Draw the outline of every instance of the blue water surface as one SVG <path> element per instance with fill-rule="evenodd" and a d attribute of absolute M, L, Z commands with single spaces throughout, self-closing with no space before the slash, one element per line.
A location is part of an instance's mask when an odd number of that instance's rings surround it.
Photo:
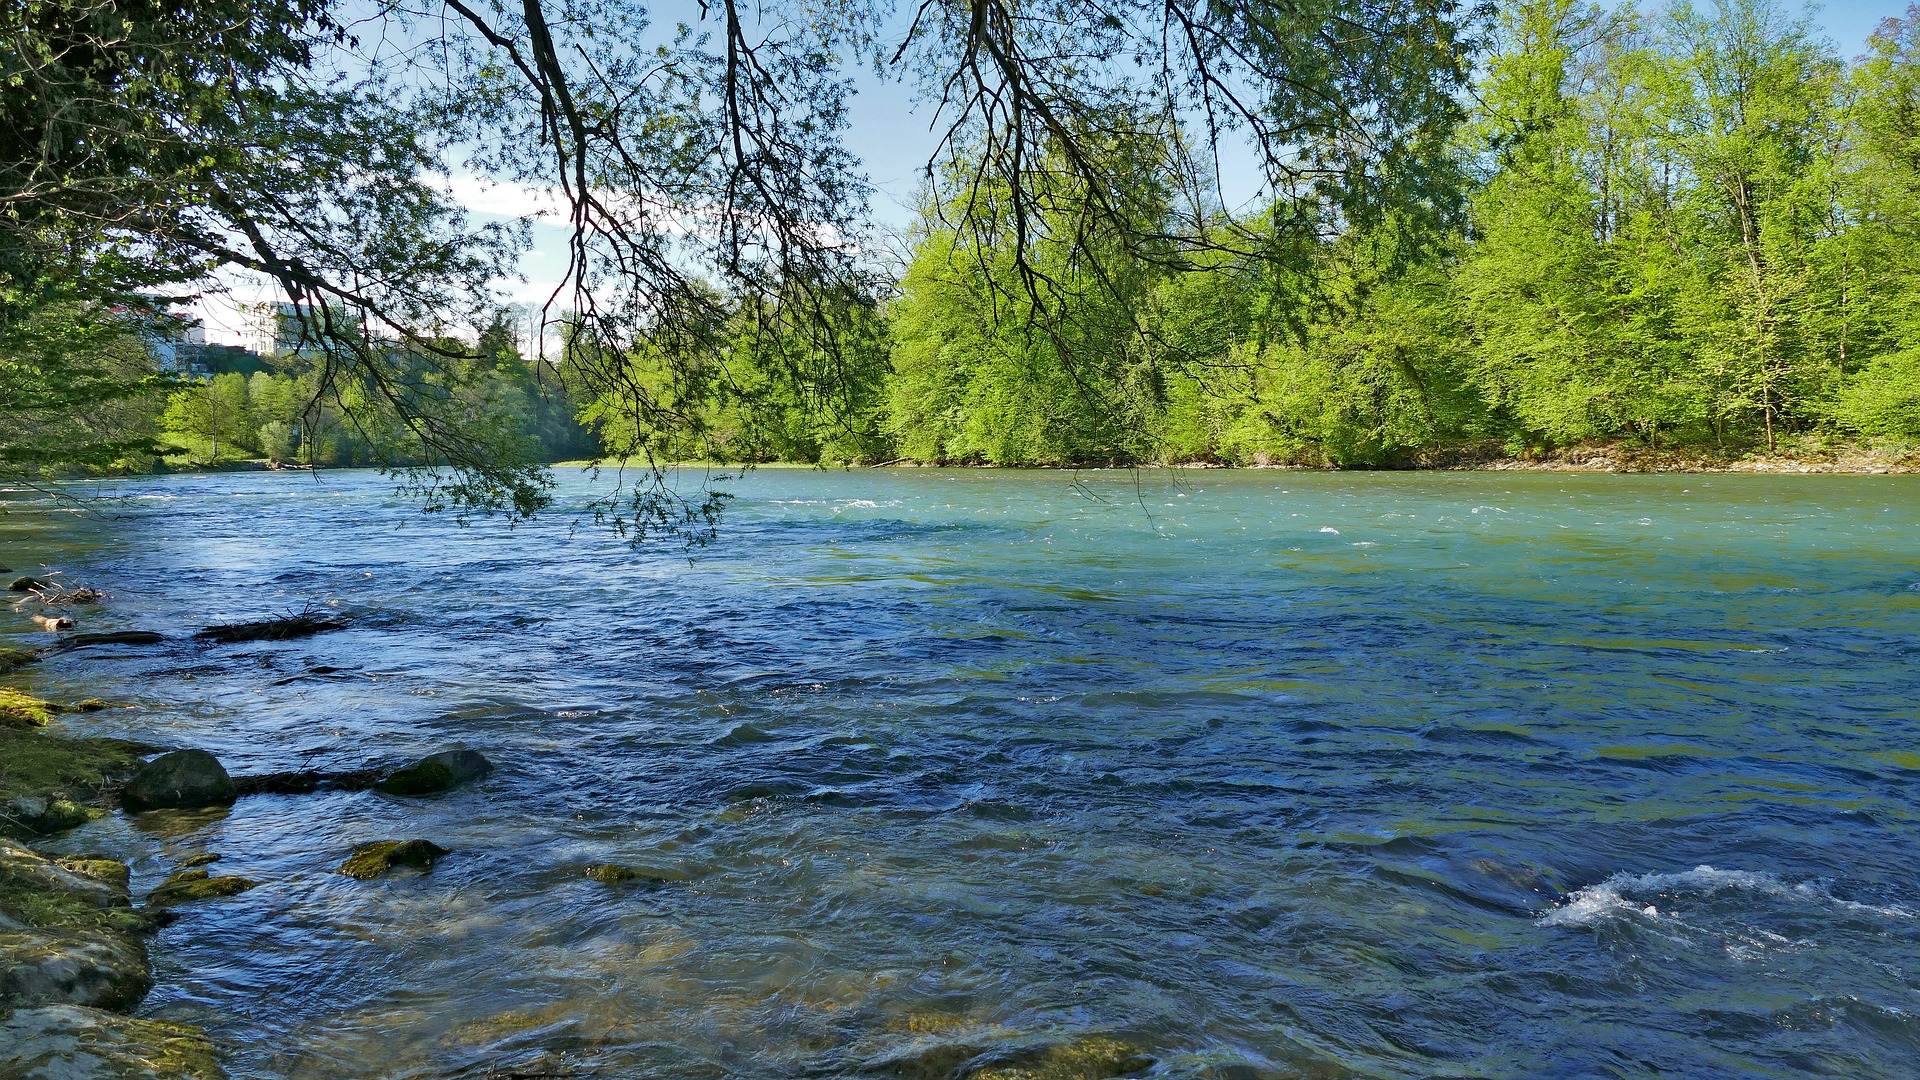
<path fill-rule="evenodd" d="M 236 1076 L 833 1077 L 927 1049 L 1111 1036 L 1152 1056 L 1151 1077 L 1920 1077 L 1920 477 L 763 470 L 719 483 L 736 496 L 713 546 L 629 546 L 579 513 L 607 481 L 567 478 L 555 514 L 518 527 L 424 515 L 377 474 L 231 474 L 79 485 L 88 514 L 17 493 L 0 523 L 0 563 L 50 566 L 114 594 L 82 628 L 153 627 L 177 636 L 161 647 L 75 650 L 39 666 L 22 685 L 50 697 L 102 696 L 131 706 L 62 720 L 64 730 L 213 749 L 235 773 L 390 763 L 454 744 L 482 749 L 500 768 L 487 782 L 435 800 L 357 793 L 247 797 L 229 811 L 110 817 L 54 843 L 133 859 L 140 889 L 198 851 L 262 885 L 230 900 L 188 907 L 155 941 L 157 984 L 143 1011 L 208 1027 Z M 208 647 L 187 639 L 192 629 L 311 605 L 334 608 L 352 628 L 301 641 Z M 332 872 L 357 842 L 417 835 L 454 852 L 431 871 L 361 883 Z M 604 886 L 582 870 L 612 861 L 661 880 Z"/>

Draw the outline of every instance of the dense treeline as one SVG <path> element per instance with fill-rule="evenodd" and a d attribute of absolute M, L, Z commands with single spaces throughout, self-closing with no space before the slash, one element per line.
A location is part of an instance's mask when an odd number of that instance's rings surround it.
<path fill-rule="evenodd" d="M 1434 122 L 1371 173 L 1375 197 L 1354 201 L 1309 175 L 1253 219 L 1222 209 L 1205 180 L 1169 167 L 1191 135 L 1177 112 L 1079 115 L 1080 127 L 1039 138 L 1015 179 L 953 159 L 930 185 L 909 258 L 881 284 L 792 279 L 758 294 L 701 285 L 684 309 L 616 342 L 586 315 L 567 318 L 558 364 L 525 362 L 500 320 L 471 337 L 373 343 L 368 377 L 342 380 L 340 365 L 284 357 L 275 371 L 158 388 L 123 356 L 104 390 L 68 374 L 124 352 L 125 333 L 48 334 L 22 398 L 44 415 L 27 437 L 0 439 L 23 462 L 64 438 L 91 446 L 88 466 L 139 464 L 153 434 L 176 463 L 251 457 L 324 465 L 431 463 L 444 442 L 508 463 L 600 456 L 764 461 L 1091 464 L 1194 461 L 1390 466 L 1548 453 L 1591 442 L 1730 454 L 1858 442 L 1908 450 L 1920 437 L 1920 7 L 1887 22 L 1851 60 L 1774 0 L 1730 0 L 1709 10 L 1522 0 L 1497 11 L 1455 123 Z"/>
<path fill-rule="evenodd" d="M 1527 0 L 1504 9 L 1453 154 L 1457 173 L 1423 204 L 1365 221 L 1270 216 L 1252 231 L 1219 220 L 1217 244 L 1155 247 L 1087 223 L 1094 199 L 1147 223 L 1188 212 L 1176 180 L 1143 168 L 1138 146 L 1099 145 L 1113 183 L 1105 190 L 1076 189 L 1068 170 L 1039 218 L 1026 220 L 1031 251 L 979 243 L 978 231 L 940 223 L 999 214 L 991 186 L 971 191 L 969 205 L 930 205 L 896 296 L 883 307 L 889 358 L 872 353 L 854 399 L 823 404 L 764 392 L 782 367 L 745 348 L 734 366 L 760 393 L 710 386 L 699 451 L 782 458 L 1039 464 L 1199 460 L 1380 466 L 1443 459 L 1467 449 L 1525 455 L 1593 441 L 1729 452 L 1920 438 L 1920 9 L 1884 24 L 1855 63 L 1770 0 L 1730 0 L 1724 8 L 1604 9 L 1564 0 Z"/>

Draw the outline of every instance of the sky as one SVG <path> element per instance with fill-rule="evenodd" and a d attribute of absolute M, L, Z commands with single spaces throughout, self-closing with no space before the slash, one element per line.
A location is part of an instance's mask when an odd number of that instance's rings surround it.
<path fill-rule="evenodd" d="M 903 229 L 913 220 L 913 204 L 924 167 L 939 143 L 930 106 L 915 102 L 913 87 L 863 71 L 857 74 L 844 141 L 863 163 L 872 188 L 871 211 L 882 228 Z M 1813 20 L 1850 60 L 1864 51 L 1864 42 L 1883 19 L 1905 13 L 1909 0 L 1837 0 L 1813 9 Z M 532 228 L 532 248 L 522 256 L 520 271 L 527 280 L 503 283 L 504 290 L 516 301 L 544 302 L 565 269 L 567 231 L 557 223 L 536 221 Z M 502 220 L 555 208 L 553 200 L 533 190 L 486 184 L 471 176 L 455 175 L 451 194 L 480 221 Z M 205 301 L 198 307 L 210 341 L 238 342 L 245 328 L 233 305 L 272 298 L 265 288 L 236 283 L 230 297 Z M 657 28 L 698 19 L 698 0 L 670 0 L 652 5 Z M 1240 185 L 1224 176 L 1229 201 L 1252 197 L 1255 188 L 1250 169 Z M 894 18 L 885 31 L 896 45 L 908 29 L 905 18 Z M 910 10 L 914 4 L 901 0 L 898 6 Z M 1225 172 L 1235 172 L 1229 157 Z"/>

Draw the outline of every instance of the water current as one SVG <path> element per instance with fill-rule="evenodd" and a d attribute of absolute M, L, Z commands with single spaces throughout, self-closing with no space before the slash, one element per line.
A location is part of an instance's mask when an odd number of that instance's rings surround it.
<path fill-rule="evenodd" d="M 160 647 L 76 650 L 38 666 L 22 685 L 49 697 L 105 696 L 134 706 L 60 721 L 61 730 L 210 748 L 236 773 L 394 763 L 450 745 L 481 749 L 499 768 L 486 782 L 431 800 L 358 793 L 247 797 L 230 810 L 104 818 L 48 845 L 133 859 L 137 894 L 196 852 L 263 884 L 239 897 L 190 906 L 155 938 L 156 985 L 142 1013 L 206 1026 L 237 1077 L 838 1077 L 941 1044 L 990 1047 L 1104 1034 L 1152 1056 L 1152 1078 L 1920 1076 L 1920 477 L 760 470 L 721 484 L 736 496 L 714 546 L 630 548 L 573 513 L 600 487 L 569 478 L 553 515 L 517 528 L 424 515 L 373 473 L 198 475 L 79 486 L 117 499 L 86 515 L 16 492 L 0 522 L 0 562 L 48 564 L 114 595 L 82 628 L 151 627 L 182 636 Z M 184 639 L 191 628 L 301 608 L 331 605 L 353 626 L 302 641 L 205 647 Z M 452 850 L 433 870 L 360 883 L 333 871 L 359 841 L 418 836 Z M 663 881 L 606 886 L 581 871 L 604 862 L 646 867 Z"/>

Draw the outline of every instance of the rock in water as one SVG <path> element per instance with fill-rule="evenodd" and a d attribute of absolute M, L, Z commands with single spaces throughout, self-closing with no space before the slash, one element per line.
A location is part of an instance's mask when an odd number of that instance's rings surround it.
<path fill-rule="evenodd" d="M 142 932 L 149 924 L 126 906 L 125 865 L 112 860 L 73 856 L 60 865 L 20 846 L 0 841 L 0 1009 L 59 1003 L 130 1009 L 139 1002 L 151 984 Z"/>
<path fill-rule="evenodd" d="M 963 1074 L 966 1080 L 1107 1080 L 1111 1078 L 1136 1076 L 1155 1065 L 1155 1059 L 1118 1040 L 1104 1036 L 1088 1036 L 1065 1042 L 1038 1045 L 1001 1054 L 985 1054 L 985 1061 L 976 1059 Z"/>
<path fill-rule="evenodd" d="M 445 792 L 465 783 L 486 777 L 492 770 L 492 764 L 476 751 L 461 749 L 436 753 L 393 773 L 377 785 L 378 790 L 395 795 L 421 795 Z"/>
<path fill-rule="evenodd" d="M 237 794 L 230 776 L 213 755 L 201 750 L 181 750 L 161 755 L 141 766 L 127 784 L 121 795 L 122 806 L 133 813 L 162 808 L 191 808 L 232 804 Z"/>
<path fill-rule="evenodd" d="M 43 579 L 28 575 L 14 579 L 8 586 L 9 591 L 18 593 L 39 592 L 52 588 L 51 583 Z"/>
<path fill-rule="evenodd" d="M 636 882 L 654 885 L 691 880 L 691 875 L 685 870 L 672 867 L 655 867 L 612 864 L 596 864 L 585 867 L 584 875 L 589 879 L 608 885 Z"/>
<path fill-rule="evenodd" d="M 437 858 L 449 852 L 445 849 L 423 838 L 404 841 L 379 841 L 362 844 L 341 866 L 338 872 L 359 880 L 372 880 L 401 864 L 429 871 Z"/>
<path fill-rule="evenodd" d="M 99 935 L 62 930 L 23 928 L 15 930 L 0 930 L 0 1010 L 8 1006 L 65 1003 L 127 1009 L 137 1005 L 151 985 L 145 950 L 137 939 L 127 935 Z"/>
<path fill-rule="evenodd" d="M 1064 1042 L 1038 1043 L 983 1051 L 969 1044 L 944 1044 L 871 1063 L 860 1071 L 868 1074 L 912 1080 L 1103 1080 L 1137 1076 L 1155 1065 L 1155 1059 L 1120 1041 L 1106 1036 L 1087 1036 Z"/>
<path fill-rule="evenodd" d="M 207 1037 L 198 1029 L 165 1022 L 137 1019 L 73 1005 L 55 1005 L 20 1009 L 0 1017 L 0 1076 L 44 1078 L 57 1080 L 226 1080 Z"/>
<path fill-rule="evenodd" d="M 204 868 L 189 868 L 172 874 L 149 894 L 146 905 L 150 908 L 165 908 L 196 901 L 229 897 L 256 888 L 257 882 L 247 878 L 235 876 L 214 877 Z"/>

